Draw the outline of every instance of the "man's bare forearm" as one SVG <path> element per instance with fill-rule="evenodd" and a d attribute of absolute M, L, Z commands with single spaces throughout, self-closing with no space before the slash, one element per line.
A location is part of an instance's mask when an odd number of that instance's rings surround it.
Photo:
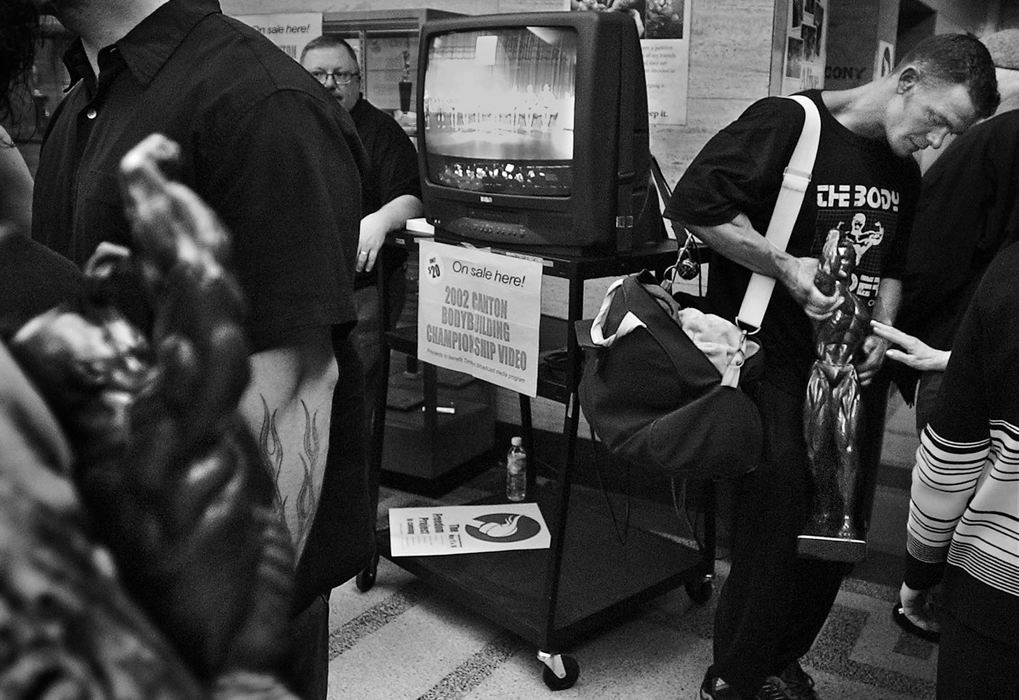
<path fill-rule="evenodd" d="M 794 263 L 794 259 L 784 251 L 779 250 L 754 228 L 748 218 L 742 214 L 738 214 L 732 221 L 716 226 L 703 226 L 685 225 L 690 231 L 713 250 L 723 256 L 753 271 L 781 280 L 790 270 Z"/>
<path fill-rule="evenodd" d="M 755 229 L 745 214 L 737 214 L 730 222 L 715 226 L 698 226 L 686 225 L 689 230 L 717 253 L 751 270 L 775 279 L 784 285 L 810 318 L 820 320 L 829 316 L 839 303 L 838 296 L 825 296 L 814 286 L 814 278 L 818 265 L 817 258 L 797 257 L 777 248 Z"/>
<path fill-rule="evenodd" d="M 878 293 L 871 316 L 874 320 L 887 325 L 894 325 L 902 298 L 902 283 L 899 279 L 883 278 L 880 283 Z"/>
<path fill-rule="evenodd" d="M 331 404 L 337 376 L 337 367 L 326 328 L 304 336 L 296 344 L 255 354 L 251 358 L 252 380 L 241 402 L 242 412 L 256 437 L 265 463 L 276 483 L 279 507 L 299 557 L 304 546 L 318 507 L 325 470 L 331 423 Z"/>

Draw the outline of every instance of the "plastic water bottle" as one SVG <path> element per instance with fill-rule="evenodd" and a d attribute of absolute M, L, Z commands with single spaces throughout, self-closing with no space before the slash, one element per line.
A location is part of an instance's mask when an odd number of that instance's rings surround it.
<path fill-rule="evenodd" d="M 527 455 L 522 443 L 522 437 L 516 436 L 511 439 L 511 446 L 507 453 L 506 462 L 507 475 L 506 488 L 506 496 L 509 501 L 518 502 L 522 501 L 526 498 Z"/>

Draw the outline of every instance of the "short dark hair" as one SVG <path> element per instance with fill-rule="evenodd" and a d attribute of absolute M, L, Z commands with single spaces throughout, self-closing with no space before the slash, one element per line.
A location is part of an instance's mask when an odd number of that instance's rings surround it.
<path fill-rule="evenodd" d="M 1000 101 L 993 60 L 987 48 L 974 35 L 958 33 L 932 36 L 918 43 L 899 63 L 900 67 L 910 64 L 915 65 L 923 81 L 965 85 L 978 117 L 983 118 L 993 115 Z"/>
<path fill-rule="evenodd" d="M 4 0 L 0 5 L 0 121 L 12 116 L 11 93 L 26 81 L 35 56 L 36 44 L 40 37 L 38 12 L 33 2 L 24 0 Z"/>
<path fill-rule="evenodd" d="M 303 63 L 305 55 L 311 50 L 321 48 L 342 48 L 346 50 L 356 65 L 359 65 L 357 54 L 353 48 L 347 41 L 340 37 L 335 35 L 320 35 L 306 44 L 302 50 L 299 61 Z"/>

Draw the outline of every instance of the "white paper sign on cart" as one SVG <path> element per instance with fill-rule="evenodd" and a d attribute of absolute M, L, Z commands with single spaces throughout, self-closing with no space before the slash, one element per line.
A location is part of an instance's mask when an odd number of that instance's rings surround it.
<path fill-rule="evenodd" d="M 540 313 L 542 266 L 540 262 L 494 253 L 480 249 L 455 246 L 424 240 L 419 246 L 418 358 L 430 364 L 468 374 L 487 382 L 533 397 L 537 390 L 538 344 Z"/>
<path fill-rule="evenodd" d="M 546 549 L 550 547 L 550 533 L 541 513 L 536 503 L 507 503 L 503 504 L 394 508 L 389 509 L 389 524 L 391 553 L 393 557 L 402 556 L 442 555 L 532 549 Z"/>

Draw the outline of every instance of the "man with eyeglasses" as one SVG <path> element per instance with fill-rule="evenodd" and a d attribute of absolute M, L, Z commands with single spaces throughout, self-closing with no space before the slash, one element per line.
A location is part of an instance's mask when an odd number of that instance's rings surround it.
<path fill-rule="evenodd" d="M 406 251 L 382 248 L 388 232 L 404 228 L 407 219 L 421 216 L 423 212 L 416 151 L 410 139 L 395 119 L 366 100 L 362 93 L 358 59 L 354 49 L 340 37 L 325 34 L 310 41 L 301 52 L 300 62 L 336 99 L 351 115 L 358 133 L 368 153 L 370 169 L 364 180 L 363 218 L 361 219 L 355 282 L 355 300 L 358 323 L 352 334 L 364 368 L 369 421 L 382 385 L 381 366 L 382 352 L 380 318 L 381 303 L 385 303 L 389 311 L 390 326 L 394 325 L 404 305 Z M 387 279 L 387 300 L 379 300 L 375 265 L 382 265 Z"/>

